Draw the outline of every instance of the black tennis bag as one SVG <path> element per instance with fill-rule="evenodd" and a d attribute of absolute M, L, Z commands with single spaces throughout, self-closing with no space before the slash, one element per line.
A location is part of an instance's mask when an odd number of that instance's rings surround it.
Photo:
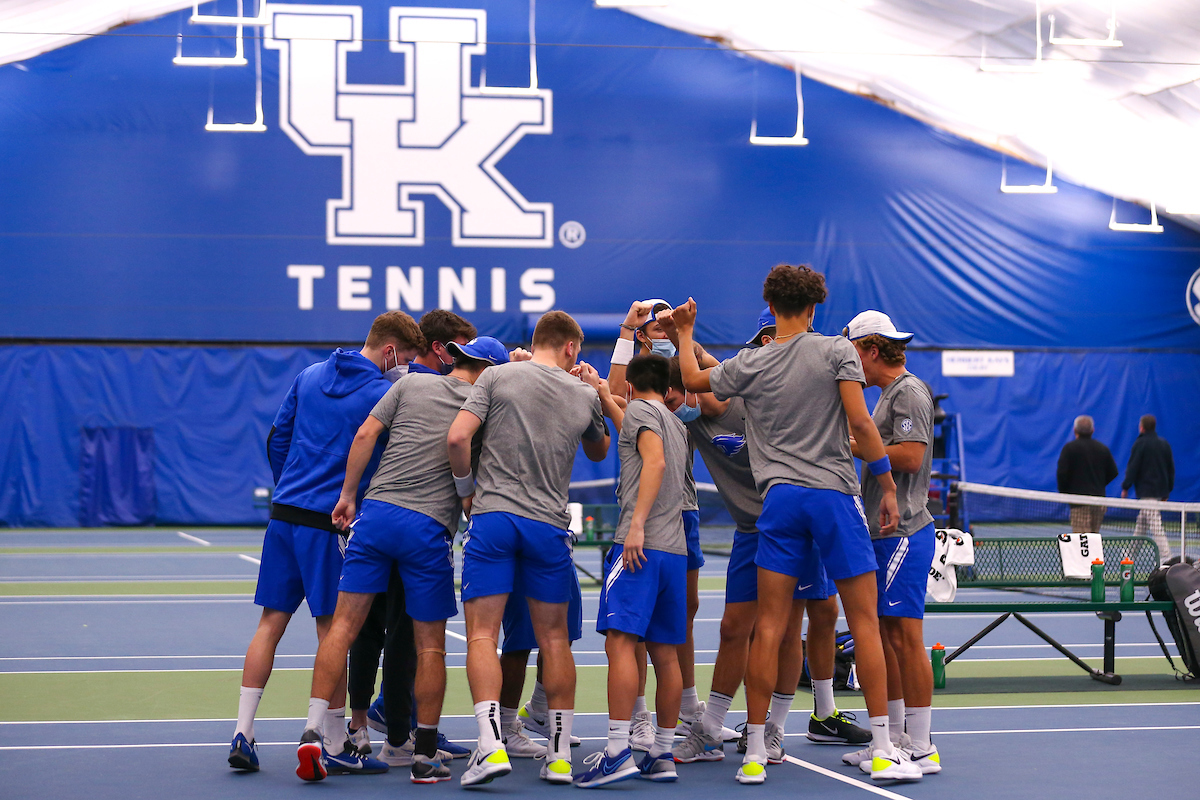
<path fill-rule="evenodd" d="M 1166 624 L 1175 641 L 1184 670 L 1176 666 L 1156 628 L 1150 610 L 1146 613 L 1152 629 L 1162 649 L 1178 678 L 1186 680 L 1200 678 L 1200 569 L 1190 556 L 1183 560 L 1179 557 L 1173 557 L 1152 572 L 1148 577 L 1148 589 L 1155 600 L 1172 602 L 1174 607 L 1164 612 Z"/>

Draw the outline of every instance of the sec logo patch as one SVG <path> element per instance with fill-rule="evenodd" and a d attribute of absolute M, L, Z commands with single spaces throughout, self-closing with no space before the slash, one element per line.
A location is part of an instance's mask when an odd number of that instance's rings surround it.
<path fill-rule="evenodd" d="M 901 421 L 900 427 L 901 432 L 905 434 L 910 433 L 913 427 L 913 423 L 911 418 L 906 418 Z"/>

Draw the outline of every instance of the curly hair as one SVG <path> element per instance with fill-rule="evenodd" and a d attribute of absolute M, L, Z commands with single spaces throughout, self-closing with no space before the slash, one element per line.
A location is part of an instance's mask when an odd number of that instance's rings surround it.
<path fill-rule="evenodd" d="M 785 264 L 780 264 L 771 270 L 764 282 L 763 289 L 763 297 L 777 313 L 787 316 L 797 315 L 810 306 L 824 302 L 827 296 L 827 291 L 823 275 L 814 271 L 807 265 L 792 266 Z"/>
<path fill-rule="evenodd" d="M 404 311 L 390 311 L 376 317 L 372 325 L 366 341 L 367 347 L 382 347 L 390 340 L 402 347 L 412 348 L 424 353 L 428 345 L 416 321 Z"/>
<path fill-rule="evenodd" d="M 889 366 L 897 366 L 906 364 L 906 343 L 888 338 L 877 334 L 871 334 L 855 340 L 855 344 L 865 350 L 869 350 L 873 346 L 878 348 L 882 361 Z"/>
<path fill-rule="evenodd" d="M 426 354 L 435 341 L 445 344 L 454 341 L 459 337 L 464 337 L 468 340 L 474 339 L 478 335 L 475 326 L 465 319 L 450 311 L 442 309 L 435 309 L 424 314 L 420 320 L 419 325 L 427 343 Z"/>

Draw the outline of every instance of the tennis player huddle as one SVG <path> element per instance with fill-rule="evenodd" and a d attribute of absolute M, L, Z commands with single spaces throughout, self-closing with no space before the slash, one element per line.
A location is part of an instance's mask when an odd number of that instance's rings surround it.
<path fill-rule="evenodd" d="M 252 724 L 278 635 L 306 596 L 320 633 L 308 717 L 298 750 L 298 776 L 312 782 L 332 773 L 380 773 L 390 766 L 353 741 L 345 727 L 346 653 L 395 568 L 402 580 L 417 653 L 414 692 L 416 725 L 405 762 L 417 784 L 449 780 L 449 753 L 439 749 L 438 723 L 444 698 L 446 621 L 457 614 L 452 543 L 462 513 L 470 519 L 463 541 L 462 590 L 467 642 L 467 674 L 480 733 L 460 784 L 479 786 L 512 772 L 511 758 L 539 756 L 541 779 L 590 789 L 630 778 L 677 781 L 677 764 L 724 759 L 726 743 L 739 738 L 723 722 L 743 679 L 748 710 L 737 782 L 763 784 L 767 765 L 784 761 L 784 727 L 806 655 L 815 699 L 806 734 L 813 742 L 861 746 L 841 759 L 879 781 L 917 780 L 942 768 L 930 735 L 932 677 L 921 634 L 925 587 L 934 547 L 933 520 L 926 507 L 931 465 L 933 403 L 926 385 L 904 369 L 907 335 L 878 310 L 859 313 L 838 337 L 813 332 L 814 309 L 827 298 L 823 276 L 808 268 L 779 265 L 765 278 L 759 331 L 740 353 L 720 363 L 695 342 L 696 303 L 635 302 L 622 326 L 607 380 L 578 359 L 584 334 L 569 314 L 552 310 L 539 319 L 528 354 L 487 337 L 440 344 L 454 361 L 443 370 L 396 370 L 431 347 L 409 316 L 393 311 L 378 318 L 361 352 L 343 350 L 300 374 L 279 413 L 268 446 L 278 484 L 255 596 L 264 617 L 248 654 L 230 766 L 258 770 Z M 570 644 L 581 636 L 582 614 L 569 528 L 568 487 L 578 446 L 593 462 L 605 459 L 614 435 L 620 460 L 619 523 L 606 563 L 596 628 L 607 637 L 609 717 L 607 745 L 574 768 L 571 751 L 576 672 Z M 697 698 L 691 626 L 698 606 L 699 520 L 691 463 L 699 451 L 735 524 L 719 650 L 707 703 Z M 869 715 L 869 731 L 836 708 L 833 690 L 837 595 L 854 638 L 857 672 Z M 511 695 L 498 649 L 526 656 L 535 643 L 540 652 L 538 685 L 523 709 L 501 705 Z M 645 697 L 647 657 L 654 667 L 657 686 L 652 724 Z M 866 407 L 864 385 L 883 389 L 872 416 Z M 529 740 L 526 728 L 546 737 L 545 747 Z M 799 632 L 808 610 L 807 654 Z"/>

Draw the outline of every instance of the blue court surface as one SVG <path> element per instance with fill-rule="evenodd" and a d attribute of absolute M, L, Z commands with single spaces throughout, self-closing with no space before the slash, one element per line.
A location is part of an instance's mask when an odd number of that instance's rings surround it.
<path fill-rule="evenodd" d="M 242 659 L 260 611 L 251 602 L 261 530 L 0 532 L 0 774 L 2 797 L 181 798 L 294 796 L 296 790 L 370 797 L 403 792 L 456 792 L 464 761 L 454 762 L 455 780 L 432 787 L 412 786 L 405 768 L 383 776 L 333 777 L 318 786 L 304 787 L 293 773 L 316 637 L 303 606 L 281 643 L 256 732 L 264 770 L 256 775 L 236 775 L 225 765 Z M 1003 625 L 948 668 L 948 687 L 935 693 L 934 734 L 946 769 L 913 785 L 873 785 L 862 773 L 840 765 L 843 748 L 814 745 L 803 737 L 810 700 L 801 688 L 788 723 L 788 763 L 771 767 L 765 787 L 741 787 L 733 779 L 738 757 L 731 744 L 722 763 L 680 765 L 680 782 L 672 786 L 631 781 L 608 788 L 609 792 L 712 797 L 731 791 L 773 796 L 890 797 L 1143 797 L 1177 791 L 1190 783 L 1186 766 L 1200 747 L 1200 690 L 1174 680 L 1143 615 L 1129 614 L 1118 626 L 1118 669 L 1126 678 L 1120 688 L 1097 683 L 1015 622 Z M 585 636 L 574 648 L 579 670 L 576 733 L 585 739 L 574 760 L 601 748 L 605 732 L 603 639 L 593 629 L 599 594 L 584 585 Z M 704 697 L 718 642 L 724 558 L 708 557 L 696 626 L 697 686 Z M 468 743 L 475 729 L 463 678 L 466 646 L 461 615 L 450 624 L 447 645 L 451 687 L 442 729 L 453 739 Z M 1102 623 L 1089 613 L 1031 615 L 1040 627 L 1089 661 L 1101 654 Z M 958 613 L 931 616 L 926 622 L 927 643 L 961 644 L 988 622 L 989 615 Z M 517 760 L 513 775 L 475 791 L 499 795 L 575 789 L 551 787 L 537 779 L 538 762 Z M 861 694 L 839 692 L 839 704 L 864 718 Z M 580 550 L 579 563 L 593 572 L 600 567 L 596 550 Z M 973 590 L 972 600 L 1010 595 Z M 744 720 L 740 697 L 729 724 Z"/>

